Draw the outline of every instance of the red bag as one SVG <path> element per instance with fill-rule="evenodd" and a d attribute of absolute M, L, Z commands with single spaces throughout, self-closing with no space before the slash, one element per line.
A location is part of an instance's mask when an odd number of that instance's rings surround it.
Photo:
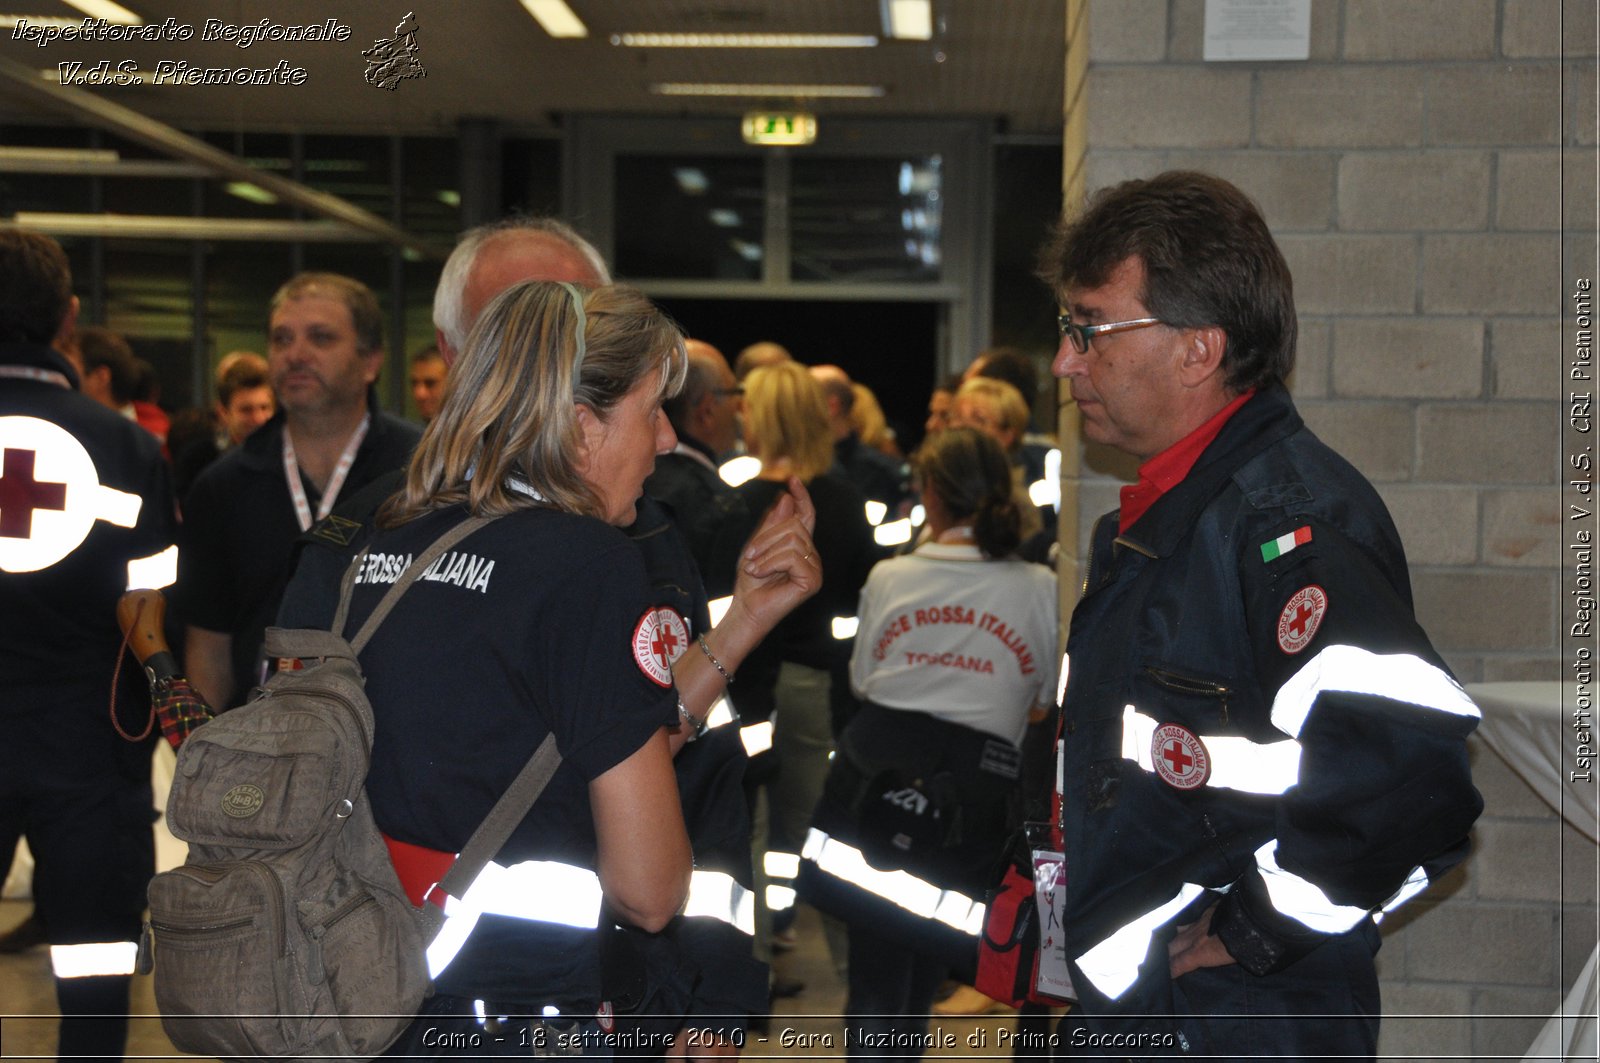
<path fill-rule="evenodd" d="M 1061 1007 L 1069 1002 L 1036 991 L 1039 961 L 1040 931 L 1034 881 L 1009 863 L 1002 882 L 988 892 L 985 924 L 979 944 L 975 988 L 988 997 L 1015 1007 L 1027 1003 Z"/>

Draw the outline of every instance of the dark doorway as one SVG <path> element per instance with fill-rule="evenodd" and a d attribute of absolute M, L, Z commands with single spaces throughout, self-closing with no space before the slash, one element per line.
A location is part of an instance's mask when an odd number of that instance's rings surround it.
<path fill-rule="evenodd" d="M 741 348 L 762 340 L 780 343 L 802 364 L 836 364 L 875 393 L 903 448 L 913 448 L 921 438 L 928 397 L 935 381 L 941 304 L 930 302 L 897 302 L 734 300 L 662 298 L 655 301 L 675 317 L 689 335 L 718 347 L 732 364 Z"/>

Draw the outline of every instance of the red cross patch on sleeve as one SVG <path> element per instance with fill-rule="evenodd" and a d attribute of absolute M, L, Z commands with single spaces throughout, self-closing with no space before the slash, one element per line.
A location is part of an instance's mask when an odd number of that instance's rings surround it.
<path fill-rule="evenodd" d="M 659 611 L 652 608 L 646 610 L 637 623 L 632 639 L 632 649 L 635 660 L 643 674 L 653 682 L 662 687 L 670 687 L 672 682 L 671 664 L 674 657 L 673 648 L 669 644 L 673 637 L 669 632 L 671 627 L 661 624 Z"/>
<path fill-rule="evenodd" d="M 1280 615 L 1277 626 L 1277 643 L 1283 652 L 1291 655 L 1300 653 L 1308 646 L 1314 637 L 1328 609 L 1328 597 L 1321 585 L 1309 584 L 1296 593 L 1289 599 Z"/>

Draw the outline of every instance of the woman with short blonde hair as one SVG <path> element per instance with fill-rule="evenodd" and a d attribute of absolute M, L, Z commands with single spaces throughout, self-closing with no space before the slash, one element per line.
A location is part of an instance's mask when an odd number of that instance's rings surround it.
<path fill-rule="evenodd" d="M 793 361 L 756 369 L 744 381 L 746 444 L 749 452 L 763 462 L 763 478 L 794 475 L 807 482 L 826 472 L 833 465 L 834 453 L 824 392 L 805 366 Z"/>

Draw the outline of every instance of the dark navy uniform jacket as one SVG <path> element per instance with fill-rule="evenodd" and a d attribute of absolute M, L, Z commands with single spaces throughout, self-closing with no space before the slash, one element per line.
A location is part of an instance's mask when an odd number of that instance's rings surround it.
<path fill-rule="evenodd" d="M 1483 805 L 1471 783 L 1465 741 L 1479 715 L 1414 619 L 1405 556 L 1392 522 L 1370 483 L 1306 429 L 1285 390 L 1275 386 L 1258 393 L 1230 419 L 1187 476 L 1122 535 L 1113 512 L 1097 525 L 1083 595 L 1072 617 L 1063 747 L 1067 951 L 1083 1008 L 1091 1014 L 1161 1011 L 1168 975 L 1164 932 L 1221 899 L 1212 926 L 1245 970 L 1267 976 L 1418 891 L 1465 855 L 1467 832 Z"/>
<path fill-rule="evenodd" d="M 75 391 L 78 374 L 60 354 L 43 345 L 0 344 L 0 368 L 60 375 L 53 380 L 0 375 L 0 417 L 19 431 L 4 433 L 4 463 L 0 471 L 0 584 L 6 603 L 0 611 L 0 674 L 7 689 L 70 682 L 97 690 L 95 723 L 106 730 L 106 699 L 121 640 L 114 605 L 129 583 L 128 561 L 157 555 L 173 543 L 176 523 L 169 472 L 155 437 L 131 421 Z M 54 450 L 64 447 L 88 457 L 96 481 L 57 482 Z M 20 558 L 24 543 L 51 540 L 64 556 L 41 568 L 17 572 L 7 558 Z M 117 519 L 94 518 L 81 542 L 70 546 L 56 520 L 87 508 Z M 23 420 L 55 426 L 66 435 L 33 436 Z M 17 711 L 44 712 L 44 705 L 16 705 Z"/>

